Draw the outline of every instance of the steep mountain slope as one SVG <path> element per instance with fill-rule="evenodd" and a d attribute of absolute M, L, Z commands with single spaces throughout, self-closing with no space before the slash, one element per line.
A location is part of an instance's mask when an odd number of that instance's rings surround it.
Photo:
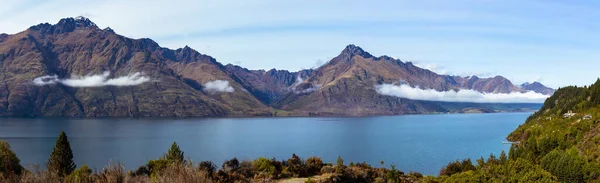
<path fill-rule="evenodd" d="M 511 83 L 508 79 L 499 76 L 492 78 L 464 77 L 443 75 L 418 67 L 409 62 L 404 62 L 387 56 L 375 57 L 354 45 L 349 45 L 339 55 L 323 66 L 313 71 L 309 78 L 305 80 L 297 87 L 295 92 L 288 95 L 277 102 L 274 106 L 282 109 L 302 111 L 306 113 L 325 114 L 361 115 L 386 114 L 426 113 L 435 112 L 458 112 L 449 105 L 443 105 L 439 102 L 431 102 L 417 101 L 394 97 L 381 95 L 376 92 L 375 85 L 389 83 L 401 83 L 408 84 L 414 87 L 419 87 L 441 91 L 468 89 L 488 93 L 500 93 L 521 92 L 525 91 Z"/>
<path fill-rule="evenodd" d="M 0 36 L 0 84 L 0 116 L 213 116 L 270 114 L 270 109 L 245 91 L 225 70 L 223 66 L 210 57 L 199 53 L 188 47 L 176 50 L 162 48 L 150 39 L 130 39 L 116 34 L 110 29 L 101 30 L 86 17 L 61 19 L 57 24 L 39 24 L 17 34 Z M 111 77 L 127 76 L 133 73 L 142 73 L 152 81 L 133 86 L 73 87 L 60 84 L 38 86 L 31 82 L 38 77 L 55 75 L 62 78 L 100 74 L 109 71 Z M 235 90 L 231 92 L 209 93 L 202 90 L 203 84 L 216 80 L 228 81 Z"/>
<path fill-rule="evenodd" d="M 524 83 L 520 85 L 521 88 L 525 90 L 531 91 L 535 91 L 535 92 L 544 94 L 548 95 L 552 95 L 555 91 L 554 89 L 547 87 L 542 84 L 538 82 L 535 82 L 531 83 Z"/>

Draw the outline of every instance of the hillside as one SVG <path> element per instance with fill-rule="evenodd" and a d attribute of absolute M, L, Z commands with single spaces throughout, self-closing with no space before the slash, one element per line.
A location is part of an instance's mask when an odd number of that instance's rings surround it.
<path fill-rule="evenodd" d="M 558 89 L 552 96 L 547 99 L 541 109 L 529 117 L 524 124 L 508 135 L 507 139 L 514 142 L 509 153 L 509 159 L 504 163 L 495 163 L 491 165 L 484 165 L 489 169 L 481 168 L 468 170 L 459 168 L 456 163 L 450 163 L 444 170 L 452 169 L 452 173 L 449 173 L 439 179 L 450 182 L 456 182 L 490 180 L 485 178 L 494 175 L 489 170 L 501 173 L 510 170 L 515 163 L 526 164 L 533 169 L 542 169 L 520 177 L 513 177 L 512 179 L 527 177 L 531 180 L 547 182 L 554 182 L 550 180 L 541 180 L 546 173 L 550 173 L 560 182 L 600 182 L 600 121 L 598 117 L 600 113 L 600 79 L 591 85 L 582 87 L 571 86 Z"/>

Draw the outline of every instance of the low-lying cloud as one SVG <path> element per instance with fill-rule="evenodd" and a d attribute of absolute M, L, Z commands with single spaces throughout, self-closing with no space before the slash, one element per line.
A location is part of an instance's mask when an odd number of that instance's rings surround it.
<path fill-rule="evenodd" d="M 204 84 L 204 91 L 211 93 L 226 92 L 233 92 L 236 90 L 231 86 L 229 85 L 229 81 L 225 80 L 213 80 L 215 81 L 211 81 Z"/>
<path fill-rule="evenodd" d="M 33 81 L 34 84 L 40 86 L 44 85 L 57 84 L 61 84 L 66 86 L 75 87 L 91 87 L 114 86 L 131 86 L 138 85 L 151 80 L 149 77 L 144 76 L 144 73 L 138 72 L 124 76 L 113 78 L 109 78 L 110 72 L 107 71 L 97 75 L 75 76 L 65 79 L 60 79 L 57 75 L 49 76 L 44 76 L 36 78 Z"/>
<path fill-rule="evenodd" d="M 425 89 L 415 88 L 405 84 L 398 85 L 390 84 L 384 84 L 380 85 L 376 85 L 376 90 L 379 94 L 404 98 L 415 100 L 437 101 L 450 102 L 463 102 L 486 103 L 543 103 L 549 96 L 531 91 L 524 93 L 515 92 L 513 93 L 484 93 L 473 90 L 445 91 L 437 91 L 433 89 Z"/>
<path fill-rule="evenodd" d="M 302 94 L 311 93 L 321 88 L 321 85 L 318 84 L 314 85 L 311 84 L 309 88 L 301 89 L 298 88 L 300 85 L 304 83 L 304 79 L 302 77 L 298 76 L 297 77 L 296 82 L 291 86 L 290 90 L 295 93 L 298 94 Z"/>

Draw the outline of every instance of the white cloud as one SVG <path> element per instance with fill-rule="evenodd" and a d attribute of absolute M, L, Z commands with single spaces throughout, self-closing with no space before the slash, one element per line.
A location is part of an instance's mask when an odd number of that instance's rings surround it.
<path fill-rule="evenodd" d="M 297 94 L 310 93 L 311 93 L 321 88 L 321 85 L 317 84 L 315 85 L 311 85 L 311 87 L 304 89 L 298 90 L 298 88 L 297 87 L 301 85 L 304 81 L 304 80 L 299 74 L 297 77 L 297 81 L 291 86 L 290 90 Z"/>
<path fill-rule="evenodd" d="M 97 75 L 76 76 L 66 79 L 59 79 L 57 75 L 49 76 L 44 76 L 36 78 L 33 81 L 34 84 L 39 86 L 51 84 L 61 84 L 72 87 L 91 87 L 114 86 L 129 86 L 138 85 L 150 81 L 149 77 L 144 76 L 144 73 L 138 72 L 124 76 L 109 79 L 110 74 L 111 73 L 107 71 Z"/>
<path fill-rule="evenodd" d="M 229 85 L 229 81 L 225 80 L 213 80 L 215 81 L 211 81 L 204 84 L 204 89 L 205 91 L 210 93 L 225 92 L 233 92 L 236 90 L 231 86 Z"/>
<path fill-rule="evenodd" d="M 549 96 L 531 91 L 526 93 L 484 93 L 472 90 L 446 91 L 438 91 L 431 89 L 423 89 L 415 88 L 405 84 L 401 85 L 385 84 L 380 85 L 376 85 L 376 90 L 379 94 L 417 100 L 435 101 L 454 102 L 464 102 L 487 103 L 543 103 Z"/>

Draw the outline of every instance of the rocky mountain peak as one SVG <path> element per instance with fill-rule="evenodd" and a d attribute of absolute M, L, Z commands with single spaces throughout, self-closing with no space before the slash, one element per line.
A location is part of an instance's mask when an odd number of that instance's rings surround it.
<path fill-rule="evenodd" d="M 74 17 L 65 18 L 61 19 L 57 24 L 52 25 L 48 23 L 44 23 L 40 24 L 30 27 L 30 30 L 39 31 L 43 34 L 58 34 L 72 32 L 79 28 L 84 29 L 99 29 L 96 24 L 89 19 L 85 17 L 79 16 L 79 17 L 72 18 Z"/>
<path fill-rule="evenodd" d="M 77 16 L 79 17 L 71 18 L 73 17 L 65 18 L 61 19 L 55 26 L 62 27 L 64 27 L 71 30 L 72 31 L 76 28 L 97 28 L 97 25 L 89 19 L 85 17 L 81 16 Z"/>
<path fill-rule="evenodd" d="M 350 58 L 356 55 L 357 55 L 361 56 L 365 58 L 369 58 L 373 57 L 371 54 L 365 51 L 360 47 L 353 44 L 349 44 L 351 45 L 347 45 L 345 49 L 342 51 L 341 55 L 345 55 L 349 57 Z"/>
<path fill-rule="evenodd" d="M 104 31 L 112 33 L 115 33 L 113 29 L 109 27 L 105 27 L 107 28 L 103 29 Z"/>

